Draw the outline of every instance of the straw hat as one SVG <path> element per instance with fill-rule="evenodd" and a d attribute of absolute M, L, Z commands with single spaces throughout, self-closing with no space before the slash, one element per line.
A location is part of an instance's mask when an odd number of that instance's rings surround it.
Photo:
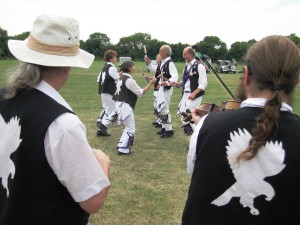
<path fill-rule="evenodd" d="M 79 25 L 77 21 L 71 18 L 53 15 L 39 15 L 33 25 L 32 30 L 28 38 L 24 41 L 16 40 L 9 40 L 8 45 L 9 49 L 14 56 L 21 61 L 39 65 L 60 67 L 78 67 L 89 68 L 94 59 L 95 56 L 79 48 L 80 44 L 79 31 Z"/>

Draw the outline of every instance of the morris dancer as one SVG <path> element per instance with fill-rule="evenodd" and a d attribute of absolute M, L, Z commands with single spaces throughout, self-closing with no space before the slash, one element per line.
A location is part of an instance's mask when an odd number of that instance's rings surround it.
<path fill-rule="evenodd" d="M 202 96 L 204 95 L 207 84 L 207 79 L 205 66 L 199 61 L 195 59 L 195 52 L 191 46 L 184 48 L 182 55 L 186 62 L 183 73 L 182 78 L 182 97 L 178 107 L 177 115 L 181 115 L 188 110 L 192 111 L 200 106 L 202 100 Z M 183 126 L 185 134 L 191 135 L 194 129 L 194 125 L 193 121 L 186 122 L 182 119 Z"/>
<path fill-rule="evenodd" d="M 115 108 L 115 101 L 113 100 L 113 96 L 116 90 L 116 84 L 119 78 L 119 73 L 114 65 L 117 59 L 117 51 L 109 50 L 104 53 L 104 58 L 107 63 L 104 66 L 99 75 L 97 80 L 99 84 L 99 95 L 101 96 L 102 106 L 103 108 L 97 121 L 98 130 L 97 132 L 97 136 L 111 136 L 107 132 L 107 125 L 114 121 L 116 115 Z"/>
<path fill-rule="evenodd" d="M 177 83 L 178 77 L 178 73 L 175 65 L 171 58 L 172 51 L 169 45 L 162 45 L 159 51 L 159 55 L 161 56 L 162 61 L 160 66 L 157 65 L 156 74 L 163 74 L 164 78 L 162 77 L 156 81 L 156 85 L 160 84 L 161 92 L 163 96 L 158 95 L 156 99 L 164 99 L 164 106 L 160 112 L 160 118 L 162 122 L 162 129 L 157 134 L 161 135 L 160 138 L 169 138 L 174 135 L 174 131 L 172 129 L 171 117 L 169 109 L 171 97 L 173 93 L 173 88 L 171 84 L 173 82 Z M 149 70 L 151 69 L 150 59 L 147 57 L 145 57 L 145 61 Z M 155 107 L 159 107 L 158 105 Z"/>
<path fill-rule="evenodd" d="M 155 79 L 160 73 L 160 71 L 156 69 L 161 66 L 161 56 L 158 54 L 156 57 L 157 66 L 150 63 L 150 59 L 145 57 L 144 59 L 147 64 L 147 67 L 150 72 L 154 75 L 155 75 Z M 156 120 L 152 123 L 155 127 L 160 128 L 162 127 L 162 124 L 157 112 L 156 106 L 157 96 L 159 88 L 159 84 L 155 82 L 153 95 L 154 97 L 154 113 L 156 116 Z"/>
<path fill-rule="evenodd" d="M 116 92 L 114 96 L 114 100 L 116 101 L 116 111 L 119 116 L 125 127 L 125 128 L 118 144 L 117 143 L 118 155 L 127 155 L 132 153 L 130 148 L 133 144 L 135 129 L 134 111 L 138 96 L 142 96 L 148 91 L 152 84 L 156 82 L 156 79 L 154 78 L 150 81 L 144 89 L 141 88 L 132 77 L 132 76 L 135 71 L 135 64 L 131 61 L 126 61 L 121 64 L 120 68 L 123 73 L 119 79 L 117 84 L 117 88 Z"/>

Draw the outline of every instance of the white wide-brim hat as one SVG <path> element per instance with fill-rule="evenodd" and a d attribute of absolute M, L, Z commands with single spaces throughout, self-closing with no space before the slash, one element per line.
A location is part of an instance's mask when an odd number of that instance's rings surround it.
<path fill-rule="evenodd" d="M 29 37 L 25 41 L 15 40 L 9 40 L 8 45 L 9 49 L 14 56 L 21 61 L 38 65 L 58 67 L 76 67 L 89 68 L 93 62 L 95 56 L 79 48 L 80 43 L 79 34 L 79 26 L 77 21 L 72 18 L 53 15 L 39 15 L 35 21 Z"/>

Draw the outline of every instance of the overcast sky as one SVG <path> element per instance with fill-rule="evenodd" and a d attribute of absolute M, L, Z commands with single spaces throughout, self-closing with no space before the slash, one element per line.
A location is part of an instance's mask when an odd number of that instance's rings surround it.
<path fill-rule="evenodd" d="M 300 0 L 205 0 L 150 0 L 146 1 L 142 0 L 109 0 L 105 1 L 99 0 L 0 0 L 0 28 L 7 30 L 9 36 L 13 36 L 31 30 L 32 25 L 37 15 L 47 13 L 63 15 L 72 17 L 79 21 L 80 27 L 80 39 L 86 41 L 90 34 L 97 32 L 105 33 L 111 40 L 112 44 L 117 44 L 120 38 L 132 35 L 137 32 L 149 33 L 153 39 L 174 43 L 194 44 L 202 40 L 206 36 L 218 36 L 230 49 L 231 44 L 237 41 L 247 41 L 251 39 L 258 40 L 265 36 L 274 34 L 287 35 L 294 33 L 300 37 Z"/>

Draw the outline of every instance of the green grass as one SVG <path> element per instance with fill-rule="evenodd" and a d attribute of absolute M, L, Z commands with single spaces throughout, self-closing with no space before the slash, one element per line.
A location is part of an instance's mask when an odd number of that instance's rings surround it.
<path fill-rule="evenodd" d="M 97 93 L 98 89 L 96 78 L 103 65 L 103 61 L 95 61 L 90 69 L 74 69 L 67 83 L 60 92 L 86 126 L 87 130 L 87 137 L 91 146 L 105 151 L 111 157 L 112 165 L 110 180 L 112 184 L 107 200 L 103 209 L 91 216 L 90 222 L 94 225 L 169 225 L 180 224 L 181 216 L 187 195 L 190 180 L 186 171 L 186 148 L 189 142 L 189 137 L 183 134 L 180 119 L 176 117 L 177 106 L 180 100 L 181 90 L 175 88 L 171 103 L 171 111 L 173 126 L 176 135 L 170 139 L 162 139 L 155 133 L 160 130 L 153 127 L 152 123 L 154 119 L 152 89 L 144 96 L 138 99 L 135 112 L 136 130 L 134 145 L 130 156 L 117 156 L 116 145 L 123 131 L 123 127 L 109 126 L 108 130 L 112 135 L 108 137 L 96 137 L 96 120 L 101 110 L 101 102 Z M 214 74 L 208 74 L 208 86 L 203 101 L 217 103 L 231 98 L 215 78 Z M 239 81 L 240 74 L 220 74 L 221 78 L 233 93 Z M 3 85 L 4 75 L 8 69 L 18 64 L 16 60 L 1 60 L 0 65 L 0 84 Z M 298 115 L 300 111 L 300 90 L 298 86 L 296 94 L 294 110 Z M 137 69 L 134 77 L 142 88 L 147 84 Z M 185 63 L 176 63 L 180 76 Z M 135 63 L 146 71 L 145 63 L 141 62 Z M 240 64 L 237 71 L 241 68 Z"/>

